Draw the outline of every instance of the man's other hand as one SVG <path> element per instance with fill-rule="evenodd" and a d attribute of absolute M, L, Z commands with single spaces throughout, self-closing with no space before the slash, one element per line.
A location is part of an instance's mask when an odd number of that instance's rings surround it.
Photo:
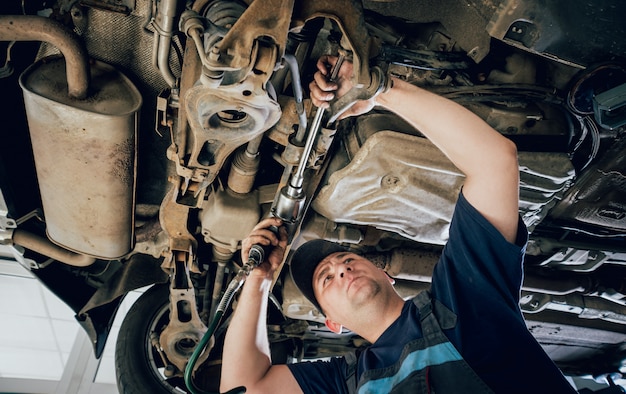
<path fill-rule="evenodd" d="M 326 55 L 320 57 L 317 63 L 317 71 L 314 75 L 313 81 L 309 84 L 310 94 L 313 104 L 318 107 L 326 109 L 330 107 L 329 102 L 337 98 L 341 97 L 353 88 L 353 84 L 351 78 L 353 74 L 353 62 L 346 60 L 343 62 L 339 71 L 336 81 L 330 81 L 330 71 L 337 62 L 338 57 Z M 374 98 L 367 100 L 358 100 L 338 118 L 341 119 L 351 116 L 356 116 L 370 111 L 376 104 L 376 100 Z"/>

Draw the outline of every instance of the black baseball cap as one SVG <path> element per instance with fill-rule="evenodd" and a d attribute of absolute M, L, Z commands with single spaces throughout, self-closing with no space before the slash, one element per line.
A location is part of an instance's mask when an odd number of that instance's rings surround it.
<path fill-rule="evenodd" d="M 331 254 L 338 252 L 345 252 L 349 250 L 336 243 L 321 239 L 315 239 L 307 242 L 300 246 L 295 252 L 291 260 L 290 267 L 290 271 L 293 281 L 306 298 L 321 312 L 322 310 L 314 295 L 313 286 L 313 274 L 318 264 L 325 258 Z"/>

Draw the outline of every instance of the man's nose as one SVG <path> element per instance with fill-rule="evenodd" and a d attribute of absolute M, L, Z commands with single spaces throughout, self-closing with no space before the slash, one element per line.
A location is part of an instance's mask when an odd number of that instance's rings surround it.
<path fill-rule="evenodd" d="M 342 278 L 343 278 L 346 273 L 350 271 L 351 271 L 351 267 L 349 265 L 345 264 L 341 263 L 343 264 L 337 264 L 337 268 L 336 266 L 337 271 L 337 275 Z"/>

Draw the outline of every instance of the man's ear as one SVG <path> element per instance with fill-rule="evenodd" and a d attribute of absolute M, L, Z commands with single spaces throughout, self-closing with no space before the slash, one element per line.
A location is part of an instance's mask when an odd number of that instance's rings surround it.
<path fill-rule="evenodd" d="M 338 334 L 340 334 L 342 331 L 342 325 L 327 318 L 326 317 L 325 323 L 326 327 L 332 332 Z"/>

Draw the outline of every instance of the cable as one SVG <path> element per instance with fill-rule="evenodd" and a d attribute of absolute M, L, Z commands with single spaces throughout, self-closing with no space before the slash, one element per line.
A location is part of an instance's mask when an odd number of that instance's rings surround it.
<path fill-rule="evenodd" d="M 194 385 L 192 377 L 194 367 L 198 359 L 209 343 L 214 333 L 219 325 L 226 310 L 230 304 L 236 292 L 241 288 L 251 271 L 262 262 L 264 261 L 264 257 L 267 252 L 267 248 L 260 245 L 253 245 L 249 257 L 248 262 L 238 271 L 236 275 L 229 284 L 217 308 L 214 316 L 209 327 L 197 345 L 187 364 L 184 373 L 184 380 L 187 387 L 192 394 L 210 394 L 199 389 Z M 239 387 L 227 392 L 230 394 L 236 394 L 245 393 L 245 387 Z"/>

